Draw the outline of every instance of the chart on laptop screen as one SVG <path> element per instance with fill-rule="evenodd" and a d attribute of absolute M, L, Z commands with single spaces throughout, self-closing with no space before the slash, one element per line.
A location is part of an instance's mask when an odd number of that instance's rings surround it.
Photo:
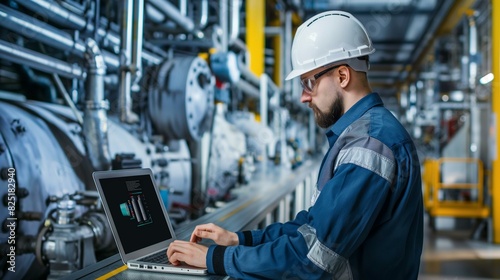
<path fill-rule="evenodd" d="M 142 188 L 139 180 L 131 180 L 129 181 L 125 181 L 126 186 L 129 193 L 129 198 L 127 201 L 120 204 L 120 209 L 123 216 L 130 217 L 130 219 L 136 222 L 138 226 L 143 226 L 152 223 L 152 218 L 149 209 L 148 201 L 142 190 Z"/>
<path fill-rule="evenodd" d="M 100 183 L 107 201 L 110 213 L 116 227 L 118 235 L 126 253 L 152 245 L 172 237 L 166 219 L 163 214 L 158 196 L 157 195 L 152 181 L 150 175 L 142 175 L 138 176 L 130 176 L 114 178 L 101 178 Z"/>

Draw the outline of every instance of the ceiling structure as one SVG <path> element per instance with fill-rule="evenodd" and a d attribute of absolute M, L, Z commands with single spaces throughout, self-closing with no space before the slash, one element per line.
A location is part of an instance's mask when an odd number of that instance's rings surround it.
<path fill-rule="evenodd" d="M 315 14 L 328 10 L 341 10 L 351 13 L 362 22 L 369 34 L 376 50 L 375 54 L 370 55 L 371 69 L 369 73 L 369 79 L 373 89 L 386 99 L 396 99 L 397 94 L 403 84 L 408 81 L 411 71 L 415 70 L 434 38 L 452 25 L 451 21 L 459 22 L 460 18 L 459 12 L 470 7 L 473 1 L 433 0 L 318 0 L 312 1 L 302 0 L 303 19 L 307 19 Z"/>

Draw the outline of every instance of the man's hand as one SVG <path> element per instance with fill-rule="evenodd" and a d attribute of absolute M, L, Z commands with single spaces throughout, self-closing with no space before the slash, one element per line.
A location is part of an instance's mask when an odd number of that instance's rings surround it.
<path fill-rule="evenodd" d="M 226 246 L 234 246 L 239 244 L 238 237 L 236 233 L 226 230 L 212 223 L 207 224 L 198 225 L 194 230 L 191 236 L 190 241 L 195 243 L 200 242 L 203 238 L 207 238 L 213 240 L 216 244 Z"/>
<path fill-rule="evenodd" d="M 196 243 L 178 240 L 176 240 L 170 244 L 166 253 L 170 262 L 174 265 L 179 265 L 183 262 L 190 265 L 203 268 L 207 268 L 206 261 L 206 257 L 208 249 L 207 247 Z"/>

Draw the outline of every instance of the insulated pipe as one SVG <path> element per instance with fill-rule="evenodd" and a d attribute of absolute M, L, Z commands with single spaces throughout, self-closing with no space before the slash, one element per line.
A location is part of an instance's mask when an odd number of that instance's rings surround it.
<path fill-rule="evenodd" d="M 145 11 L 147 15 L 149 20 L 155 22 L 153 23 L 159 24 L 165 21 L 166 20 L 166 16 L 155 7 L 148 2 L 145 7 Z M 198 29 L 201 30 L 205 28 L 208 22 L 208 0 L 202 0 L 200 1 L 199 1 L 201 8 L 200 7 L 201 12 L 199 18 Z M 181 7 L 186 4 L 185 1 L 180 3 Z M 184 15 L 184 14 L 181 10 L 180 13 Z"/>
<path fill-rule="evenodd" d="M 15 0 L 20 4 L 38 15 L 43 15 L 44 18 L 69 28 L 90 33 L 94 33 L 95 28 L 93 22 L 88 22 L 85 18 L 71 12 L 53 2 L 48 2 L 44 0 Z M 98 27 L 98 35 L 100 36 L 114 45 L 119 45 L 119 38 L 117 35 Z"/>
<path fill-rule="evenodd" d="M 199 24 L 198 29 L 200 29 L 200 30 L 205 28 L 208 22 L 208 0 L 202 0 L 201 3 L 201 12 Z"/>
<path fill-rule="evenodd" d="M 241 5 L 241 1 L 239 0 L 234 0 L 230 3 L 232 3 L 231 8 L 231 19 L 230 34 L 228 42 L 229 47 L 230 46 L 234 44 L 234 43 L 238 38 L 239 31 L 240 25 L 240 15 L 239 13 Z"/>
<path fill-rule="evenodd" d="M 159 24 L 165 21 L 165 15 L 162 13 L 155 7 L 147 3 L 145 7 L 145 13 L 146 13 L 149 20 L 157 24 Z"/>
<path fill-rule="evenodd" d="M 68 34 L 48 24 L 0 4 L 0 26 L 8 29 L 14 32 L 18 32 L 22 35 L 31 38 L 58 49 L 71 52 L 73 54 L 83 57 L 85 50 L 85 44 L 80 40 L 75 40 Z M 112 69 L 117 69 L 119 64 L 118 57 L 108 52 L 103 52 L 106 63 Z"/>
<path fill-rule="evenodd" d="M 85 138 L 85 146 L 90 160 L 93 166 L 97 170 L 109 170 L 111 159 L 109 148 L 108 135 L 107 111 L 109 108 L 109 102 L 105 100 L 104 83 L 104 77 L 106 74 L 106 68 L 103 57 L 97 44 L 92 38 L 87 38 L 86 43 L 85 61 L 88 71 L 88 75 L 85 82 L 86 98 L 84 113 L 83 131 Z"/>
<path fill-rule="evenodd" d="M 260 103 L 259 101 L 260 107 L 260 119 L 261 123 L 267 126 L 268 124 L 268 103 L 269 99 L 268 94 L 268 85 L 267 87 L 268 82 L 268 78 L 267 74 L 263 73 L 260 78 Z"/>
<path fill-rule="evenodd" d="M 135 92 L 140 90 L 139 82 L 142 76 L 142 61 L 143 37 L 144 15 L 144 0 L 135 0 L 133 6 L 133 12 L 132 41 L 132 53 L 130 69 L 131 69 L 134 79 L 133 78 L 132 88 Z"/>
<path fill-rule="evenodd" d="M 70 78 L 76 78 L 80 79 L 85 78 L 86 74 L 79 66 L 62 61 L 46 55 L 42 54 L 36 52 L 14 44 L 0 40 L 0 58 L 19 64 L 25 65 L 45 72 L 58 74 Z"/>
<path fill-rule="evenodd" d="M 150 0 L 147 2 L 159 10 L 164 13 L 181 28 L 188 32 L 197 35 L 199 38 L 199 31 L 195 29 L 195 26 L 192 20 L 188 18 L 183 16 L 177 8 L 169 2 L 164 0 Z"/>
<path fill-rule="evenodd" d="M 70 51 L 73 53 L 79 53 L 83 54 L 85 51 L 85 47 L 82 41 L 75 42 L 69 34 L 65 33 L 50 25 L 27 15 L 10 8 L 4 5 L 0 4 L 0 26 L 10 29 L 11 31 L 18 32 L 22 35 L 31 39 L 35 39 L 41 42 L 65 51 Z"/>
<path fill-rule="evenodd" d="M 94 25 L 90 22 L 87 23 L 86 19 L 67 10 L 54 3 L 43 0 L 15 0 L 24 7 L 39 15 L 43 15 L 47 19 L 69 28 L 91 33 L 94 31 Z M 105 41 L 109 42 L 112 46 L 117 47 L 120 45 L 120 37 L 116 34 L 102 28 L 98 28 L 98 34 Z M 153 64 L 159 64 L 159 61 L 162 61 L 162 57 L 147 51 L 143 51 L 143 59 Z M 107 56 L 112 55 L 104 53 L 107 63 L 109 62 Z M 36 19 L 30 17 L 33 23 Z M 112 65 L 118 65 L 118 63 L 113 63 Z M 108 66 L 111 66 L 109 63 Z"/>
<path fill-rule="evenodd" d="M 260 98 L 260 92 L 259 88 L 258 88 L 250 83 L 249 83 L 243 79 L 240 79 L 234 86 L 250 96 L 254 97 L 255 98 Z"/>
<path fill-rule="evenodd" d="M 243 57 L 239 57 L 238 65 L 242 76 L 244 78 L 256 86 L 260 86 L 260 81 L 259 77 L 254 74 L 243 61 Z"/>
<path fill-rule="evenodd" d="M 477 55 L 478 45 L 478 38 L 476 22 L 473 14 L 468 17 L 469 37 L 469 75 L 469 88 L 473 90 L 476 86 L 477 75 L 478 69 Z"/>
<path fill-rule="evenodd" d="M 230 42 L 230 47 L 236 48 L 241 51 L 245 53 L 245 56 L 248 56 L 248 51 L 246 45 L 241 39 L 237 38 L 234 41 Z"/>
<path fill-rule="evenodd" d="M 476 83 L 478 70 L 477 49 L 478 51 L 478 37 L 475 17 L 472 13 L 468 18 L 469 51 L 468 68 L 468 75 L 469 79 L 468 84 L 470 92 L 470 112 L 471 116 L 470 118 L 471 122 L 470 131 L 470 148 L 466 153 L 471 153 L 471 157 L 475 158 L 479 158 L 482 144 L 481 139 L 481 132 L 482 128 L 481 123 L 481 109 L 478 107 L 477 102 L 476 94 L 473 94 L 477 85 Z"/>
<path fill-rule="evenodd" d="M 120 121 L 127 123 L 132 123 L 137 121 L 138 119 L 131 110 L 132 105 L 131 96 L 132 74 L 130 69 L 132 57 L 132 51 L 133 47 L 132 44 L 133 22 L 134 16 L 133 14 L 134 0 L 125 0 L 120 7 L 122 32 L 121 38 L 120 55 L 120 77 L 118 101 Z"/>
<path fill-rule="evenodd" d="M 162 57 L 167 57 L 169 56 L 168 53 L 161 48 L 147 41 L 143 41 L 143 46 L 146 48 L 151 50 Z M 158 64 L 162 62 L 164 60 L 159 58 L 158 63 L 154 63 L 154 64 Z M 148 54 L 147 52 L 146 55 L 143 51 L 143 56 L 149 55 Z M 148 61 L 153 61 L 150 59 L 145 59 Z"/>
<path fill-rule="evenodd" d="M 32 11 L 37 13 L 39 16 L 43 16 L 57 23 L 65 26 L 71 29 L 76 29 L 80 30 L 86 27 L 87 23 L 86 19 L 72 13 L 61 7 L 55 2 L 50 2 L 43 0 L 14 0 L 18 3 Z"/>
<path fill-rule="evenodd" d="M 179 0 L 179 11 L 182 16 L 186 17 L 187 15 L 187 1 L 185 0 Z"/>
<path fill-rule="evenodd" d="M 227 8 L 228 4 L 228 0 L 219 0 L 219 23 L 221 30 L 222 28 L 221 37 L 221 51 L 223 52 L 227 52 L 228 50 L 228 39 L 227 34 L 229 33 L 228 30 L 228 10 Z"/>

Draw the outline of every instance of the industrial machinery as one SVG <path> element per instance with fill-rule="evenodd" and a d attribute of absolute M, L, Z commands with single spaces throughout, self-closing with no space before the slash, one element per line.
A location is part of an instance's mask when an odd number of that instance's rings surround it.
<path fill-rule="evenodd" d="M 242 1 L 199 1 L 137 0 L 115 1 L 83 0 L 79 1 L 21 0 L 0 1 L 0 194 L 3 202 L 0 211 L 1 230 L 0 235 L 0 278 L 7 279 L 59 278 L 108 256 L 114 252 L 114 244 L 91 177 L 93 171 L 126 168 L 151 168 L 174 223 L 200 217 L 211 202 L 230 199 L 229 190 L 249 182 L 257 161 L 288 162 L 285 151 L 300 152 L 296 142 L 287 145 L 287 127 L 290 121 L 289 114 L 279 106 L 279 89 L 269 80 L 263 84 L 266 89 L 265 95 L 259 94 L 259 78 L 251 73 L 246 67 L 247 51 L 239 35 Z M 263 121 L 258 123 L 248 107 L 242 106 L 250 99 L 257 99 L 265 97 L 257 111 Z"/>

